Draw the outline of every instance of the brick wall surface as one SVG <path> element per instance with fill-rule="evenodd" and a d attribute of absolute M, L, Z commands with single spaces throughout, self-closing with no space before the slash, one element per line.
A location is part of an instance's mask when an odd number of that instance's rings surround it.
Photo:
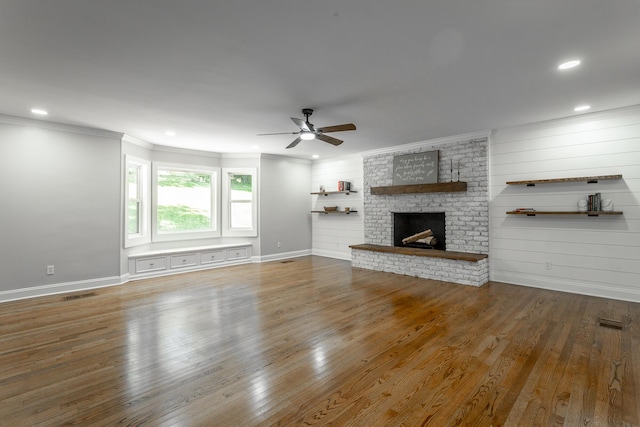
<path fill-rule="evenodd" d="M 489 209 L 487 155 L 487 138 L 460 141 L 436 146 L 426 145 L 418 149 L 373 155 L 364 158 L 364 231 L 366 243 L 393 246 L 393 212 L 445 212 L 446 250 L 454 251 L 489 254 Z M 367 251 L 354 250 L 352 254 L 353 266 L 367 268 L 478 286 L 488 281 L 488 260 L 477 263 L 382 253 L 362 253 Z M 371 187 L 393 185 L 393 156 L 435 150 L 439 150 L 438 182 L 457 181 L 459 164 L 459 180 L 467 182 L 467 192 L 421 193 L 415 194 L 371 195 Z M 453 178 L 451 171 L 451 161 L 453 161 Z"/>

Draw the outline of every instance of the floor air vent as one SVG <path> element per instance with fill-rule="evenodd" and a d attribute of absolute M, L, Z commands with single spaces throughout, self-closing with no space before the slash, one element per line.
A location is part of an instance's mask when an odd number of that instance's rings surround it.
<path fill-rule="evenodd" d="M 601 317 L 598 319 L 600 327 L 601 326 L 615 329 L 622 330 L 623 329 L 623 325 L 622 321 Z"/>
<path fill-rule="evenodd" d="M 292 260 L 285 260 L 283 261 L 279 262 L 281 263 L 291 263 L 295 261 Z"/>
<path fill-rule="evenodd" d="M 94 292 L 89 292 L 91 293 L 80 294 L 67 296 L 63 297 L 63 301 L 67 301 L 80 299 L 90 297 L 98 295 Z"/>

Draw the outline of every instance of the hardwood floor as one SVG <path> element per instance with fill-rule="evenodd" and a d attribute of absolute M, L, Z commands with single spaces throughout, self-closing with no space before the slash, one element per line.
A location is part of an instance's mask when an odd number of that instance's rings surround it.
<path fill-rule="evenodd" d="M 0 424 L 9 426 L 54 425 L 111 426 L 260 426 L 283 425 L 386 426 L 549 426 L 640 426 L 640 355 L 639 304 L 494 283 L 478 288 L 353 268 L 348 262 L 319 257 L 305 257 L 281 262 L 245 265 L 133 282 L 118 287 L 0 304 Z M 623 330 L 600 326 L 598 316 L 622 320 Z"/>

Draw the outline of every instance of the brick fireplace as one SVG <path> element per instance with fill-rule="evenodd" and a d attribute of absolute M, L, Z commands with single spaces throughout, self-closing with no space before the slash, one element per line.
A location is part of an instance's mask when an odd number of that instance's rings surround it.
<path fill-rule="evenodd" d="M 403 151 L 366 155 L 363 160 L 364 172 L 364 217 L 365 245 L 352 245 L 352 266 L 447 281 L 474 286 L 480 286 L 488 281 L 489 220 L 488 199 L 487 137 L 462 138 L 450 138 L 445 141 L 428 143 Z M 393 156 L 439 150 L 438 182 L 443 183 L 460 180 L 466 182 L 466 191 L 456 192 L 436 192 L 378 195 L 371 192 L 372 187 L 393 186 Z M 395 253 L 385 248 L 394 247 L 394 213 L 442 213 L 444 218 L 444 239 L 446 243 L 445 251 L 436 251 L 431 255 L 404 253 Z M 376 250 L 362 250 L 362 246 L 375 247 Z M 452 172 L 451 164 L 456 165 Z"/>

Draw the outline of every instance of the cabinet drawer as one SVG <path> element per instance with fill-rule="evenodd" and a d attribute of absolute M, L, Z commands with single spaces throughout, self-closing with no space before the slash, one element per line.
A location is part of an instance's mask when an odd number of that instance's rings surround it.
<path fill-rule="evenodd" d="M 171 268 L 177 268 L 190 266 L 194 266 L 198 264 L 198 255 L 194 253 L 195 254 L 187 254 L 175 255 L 171 256 Z"/>
<path fill-rule="evenodd" d="M 166 269 L 166 257 L 157 257 L 153 258 L 137 259 L 135 262 L 135 269 L 136 273 L 141 273 Z"/>
<path fill-rule="evenodd" d="M 243 259 L 248 258 L 248 252 L 249 248 L 232 248 L 226 250 L 227 254 L 227 260 L 232 260 Z"/>
<path fill-rule="evenodd" d="M 201 255 L 201 264 L 206 264 L 219 262 L 223 262 L 225 259 L 225 255 L 224 251 L 221 250 L 219 251 L 203 252 Z"/>

